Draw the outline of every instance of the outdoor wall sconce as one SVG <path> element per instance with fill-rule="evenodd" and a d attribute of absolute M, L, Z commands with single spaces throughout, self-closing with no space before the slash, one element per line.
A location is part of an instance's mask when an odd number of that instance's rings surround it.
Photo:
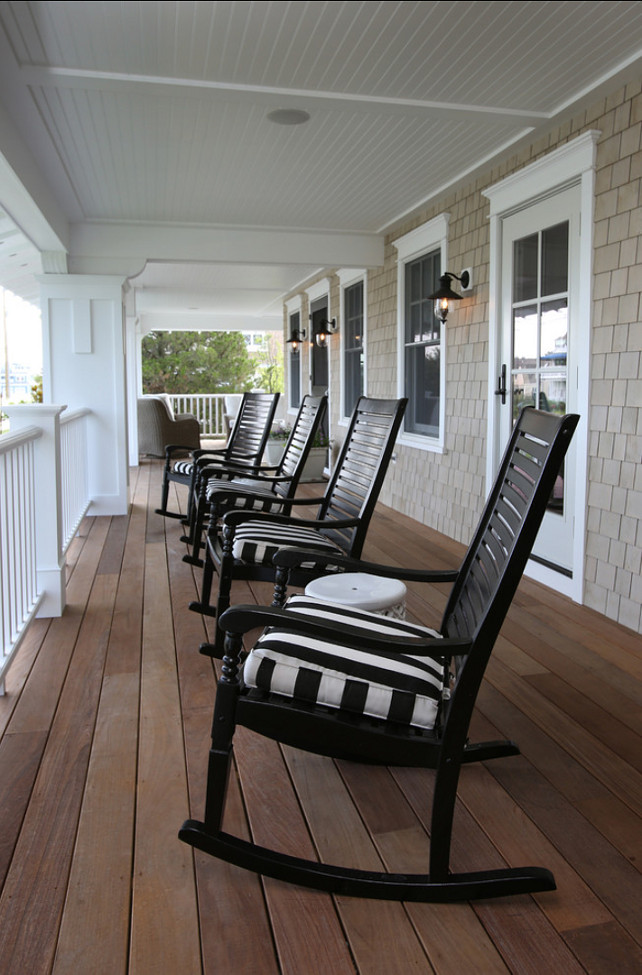
<path fill-rule="evenodd" d="M 337 332 L 337 327 L 336 318 L 331 319 L 333 320 L 323 319 L 318 323 L 319 329 L 315 334 L 315 339 L 316 343 L 319 348 L 327 348 L 327 343 L 328 335 Z"/>
<path fill-rule="evenodd" d="M 286 344 L 290 345 L 293 354 L 298 354 L 300 346 L 306 336 L 306 332 L 305 329 L 300 330 L 296 329 L 292 329 L 291 336 L 286 342 Z"/>
<path fill-rule="evenodd" d="M 432 294 L 427 296 L 429 300 L 435 300 L 435 315 L 445 324 L 449 311 L 454 308 L 454 302 L 461 300 L 463 296 L 453 291 L 451 286 L 451 282 L 454 278 L 461 283 L 462 291 L 470 290 L 472 286 L 471 275 L 470 269 L 461 271 L 461 275 L 457 275 L 451 272 L 445 272 L 440 278 L 440 287 Z"/>

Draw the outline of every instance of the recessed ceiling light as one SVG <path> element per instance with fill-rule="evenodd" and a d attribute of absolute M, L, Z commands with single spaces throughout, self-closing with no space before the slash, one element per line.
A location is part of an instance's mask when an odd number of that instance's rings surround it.
<path fill-rule="evenodd" d="M 271 112 L 267 115 L 268 120 L 281 125 L 298 125 L 307 122 L 310 118 L 309 113 L 303 110 L 295 109 L 278 109 Z"/>

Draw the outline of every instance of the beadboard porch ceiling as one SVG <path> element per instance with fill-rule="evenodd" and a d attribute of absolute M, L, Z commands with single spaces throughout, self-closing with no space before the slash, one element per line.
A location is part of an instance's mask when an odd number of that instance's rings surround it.
<path fill-rule="evenodd" d="M 381 235 L 408 212 L 539 130 L 547 129 L 641 71 L 642 9 L 637 2 L 374 2 L 90 2 L 0 2 L 0 206 L 34 246 L 28 270 L 62 270 L 133 275 L 132 306 L 154 326 L 165 318 L 191 322 L 218 315 L 218 322 L 280 320 L 281 297 L 323 265 L 373 266 L 382 254 Z M 273 110 L 295 108 L 311 115 L 305 125 L 276 125 L 267 118 Z M 19 282 L 11 263 L 0 264 L 0 282 L 28 291 L 23 260 Z"/>

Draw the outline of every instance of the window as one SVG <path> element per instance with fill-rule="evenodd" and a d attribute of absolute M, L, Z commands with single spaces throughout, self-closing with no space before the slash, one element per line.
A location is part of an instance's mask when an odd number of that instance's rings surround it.
<path fill-rule="evenodd" d="M 365 392 L 365 331 L 366 325 L 365 302 L 365 272 L 345 269 L 338 272 L 342 290 L 341 356 L 342 378 L 342 415 L 347 418 L 351 416 L 357 400 Z"/>
<path fill-rule="evenodd" d="M 301 360 L 302 356 L 300 347 L 294 352 L 292 345 L 287 345 L 288 350 L 288 367 L 289 409 L 298 410 L 301 402 Z M 300 310 L 289 315 L 289 336 L 300 332 Z"/>
<path fill-rule="evenodd" d="M 399 254 L 398 267 L 399 375 L 400 394 L 409 397 L 404 422 L 404 440 L 416 446 L 439 450 L 443 449 L 445 402 L 444 390 L 445 372 L 445 340 L 444 327 L 434 313 L 434 302 L 426 297 L 439 287 L 439 279 L 446 267 L 446 252 L 448 217 L 443 215 L 394 242 Z"/>

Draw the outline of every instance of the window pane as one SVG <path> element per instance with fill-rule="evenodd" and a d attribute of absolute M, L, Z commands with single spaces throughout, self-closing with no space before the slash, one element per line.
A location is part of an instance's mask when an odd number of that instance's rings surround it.
<path fill-rule="evenodd" d="M 557 294 L 568 290 L 568 240 L 569 226 L 568 221 L 549 228 L 542 232 L 542 279 L 541 292 L 542 296 Z"/>
<path fill-rule="evenodd" d="M 346 355 L 344 371 L 345 381 L 344 415 L 348 416 L 352 414 L 355 405 L 359 397 L 363 392 L 363 353 L 359 350 L 354 350 Z"/>
<path fill-rule="evenodd" d="M 360 281 L 344 290 L 344 371 L 343 414 L 347 416 L 351 415 L 356 402 L 363 392 L 363 305 L 364 283 Z"/>
<path fill-rule="evenodd" d="M 296 354 L 290 352 L 289 360 L 290 362 L 290 369 L 289 373 L 290 381 L 290 408 L 298 408 L 300 404 L 301 396 L 300 365 L 300 353 Z"/>
<path fill-rule="evenodd" d="M 426 434 L 435 437 L 439 436 L 440 369 L 440 345 L 415 345 L 406 349 L 405 365 L 406 391 L 409 401 L 406 413 L 406 429 L 411 432 Z"/>
<path fill-rule="evenodd" d="M 540 361 L 541 368 L 556 367 L 566 367 L 567 361 L 568 315 L 568 304 L 566 298 L 555 301 L 542 303 L 541 316 Z"/>
<path fill-rule="evenodd" d="M 514 242 L 513 281 L 513 301 L 518 302 L 534 298 L 537 294 L 538 237 L 538 235 L 534 234 Z"/>

